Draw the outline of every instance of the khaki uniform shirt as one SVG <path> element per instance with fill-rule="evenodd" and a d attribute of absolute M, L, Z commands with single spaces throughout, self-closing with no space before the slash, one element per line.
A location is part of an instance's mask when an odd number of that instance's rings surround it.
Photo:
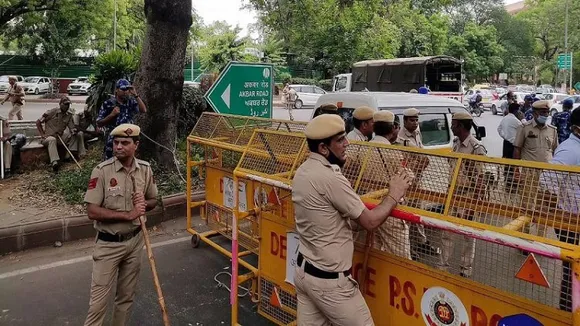
<path fill-rule="evenodd" d="M 63 113 L 60 108 L 54 108 L 47 111 L 44 115 L 46 116 L 44 120 L 45 124 L 45 134 L 48 136 L 53 136 L 58 133 L 58 134 L 62 135 L 64 131 L 68 126 L 71 131 L 74 129 L 73 113 L 69 111 Z"/>
<path fill-rule="evenodd" d="M 404 127 L 400 129 L 399 134 L 399 138 L 403 144 L 405 146 L 423 148 L 422 137 L 422 136 L 420 131 L 418 127 L 413 133 L 409 131 Z"/>
<path fill-rule="evenodd" d="M 481 163 L 472 161 L 465 160 L 462 165 L 456 184 L 460 193 L 469 193 L 480 192 L 485 189 L 480 189 L 477 185 L 478 178 L 483 175 L 483 168 Z M 473 135 L 469 135 L 462 143 L 456 136 L 453 143 L 453 152 L 475 155 L 484 155 L 488 154 L 485 148 Z M 453 174 L 455 167 L 456 161 L 451 161 L 450 168 L 450 174 Z"/>
<path fill-rule="evenodd" d="M 17 93 L 17 95 L 10 95 L 9 98 L 10 102 L 13 103 L 20 104 L 20 105 L 24 104 L 24 100 L 25 94 L 23 87 L 17 84 L 14 85 L 9 88 L 8 93 L 12 92 L 13 93 Z"/>
<path fill-rule="evenodd" d="M 551 125 L 540 126 L 534 119 L 524 123 L 523 125 L 519 127 L 515 139 L 514 146 L 521 148 L 521 159 L 525 160 L 548 163 L 552 158 L 553 152 L 558 145 L 557 128 Z"/>
<path fill-rule="evenodd" d="M 359 141 L 368 141 L 368 138 L 359 131 L 359 130 L 355 128 L 347 134 L 347 138 L 348 140 Z"/>
<path fill-rule="evenodd" d="M 377 135 L 370 141 L 373 142 L 379 143 L 383 144 L 392 145 L 390 141 L 386 138 L 382 136 Z"/>
<path fill-rule="evenodd" d="M 132 195 L 135 191 L 132 184 L 131 175 L 134 175 L 137 190 L 142 191 L 146 200 L 157 198 L 157 187 L 154 180 L 151 168 L 149 163 L 135 158 L 131 170 L 127 171 L 120 162 L 114 157 L 103 162 L 93 169 L 86 194 L 83 200 L 87 203 L 98 205 L 105 208 L 116 211 L 128 212 L 133 209 Z M 140 226 L 139 218 L 132 221 L 113 221 L 109 222 L 95 221 L 94 226 L 96 230 L 111 234 L 127 234 Z"/>
<path fill-rule="evenodd" d="M 292 186 L 292 196 L 295 212 L 296 229 L 300 237 L 299 249 L 306 260 L 319 269 L 330 272 L 341 272 L 351 269 L 354 249 L 353 236 L 348 224 L 349 220 L 357 220 L 366 207 L 343 175 L 339 166 L 330 164 L 324 157 L 316 153 L 310 153 L 308 159 L 297 169 Z"/>

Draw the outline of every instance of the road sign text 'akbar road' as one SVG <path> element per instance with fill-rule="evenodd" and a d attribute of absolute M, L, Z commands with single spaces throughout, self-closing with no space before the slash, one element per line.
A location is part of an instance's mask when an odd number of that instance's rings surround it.
<path fill-rule="evenodd" d="M 216 81 L 206 94 L 205 97 L 208 102 L 218 113 L 269 118 L 272 118 L 273 92 L 274 81 L 273 76 L 272 65 L 266 64 L 246 63 L 230 62 L 222 72 Z"/>

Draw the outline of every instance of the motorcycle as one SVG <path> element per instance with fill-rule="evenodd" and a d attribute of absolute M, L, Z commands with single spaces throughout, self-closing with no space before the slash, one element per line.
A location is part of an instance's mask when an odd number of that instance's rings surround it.
<path fill-rule="evenodd" d="M 479 102 L 478 103 L 470 104 L 469 107 L 470 114 L 474 115 L 474 113 L 476 117 L 480 117 L 484 110 L 484 108 L 483 103 Z"/>

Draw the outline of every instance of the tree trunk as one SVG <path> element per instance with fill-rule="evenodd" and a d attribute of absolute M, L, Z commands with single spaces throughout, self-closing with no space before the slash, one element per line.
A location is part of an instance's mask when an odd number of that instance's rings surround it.
<path fill-rule="evenodd" d="M 159 144 L 174 150 L 176 139 L 177 111 L 182 95 L 184 79 L 184 69 L 189 29 L 192 23 L 192 0 L 145 0 L 144 8 L 147 21 L 147 28 L 142 50 L 140 65 L 135 80 L 135 88 L 146 104 L 148 109 L 146 114 L 140 115 L 138 122 L 144 134 Z M 141 157 L 150 160 L 155 160 L 163 170 L 176 170 L 172 153 L 142 135 L 140 147 Z"/>

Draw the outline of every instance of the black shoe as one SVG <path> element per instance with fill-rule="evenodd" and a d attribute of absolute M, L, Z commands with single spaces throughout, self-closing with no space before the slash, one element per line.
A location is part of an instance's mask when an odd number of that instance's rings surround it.
<path fill-rule="evenodd" d="M 418 249 L 418 251 L 422 254 L 432 256 L 440 255 L 441 251 L 440 248 L 432 246 L 431 245 L 429 242 L 427 242 L 423 244 L 419 244 Z"/>
<path fill-rule="evenodd" d="M 12 177 L 13 176 L 10 170 L 5 170 L 4 173 L 4 179 L 8 179 Z"/>
<path fill-rule="evenodd" d="M 466 273 L 461 272 L 460 275 L 461 277 L 466 278 L 471 278 L 465 274 Z"/>
<path fill-rule="evenodd" d="M 56 161 L 52 163 L 52 168 L 53 172 L 57 173 L 60 167 L 60 166 L 57 161 Z"/>

